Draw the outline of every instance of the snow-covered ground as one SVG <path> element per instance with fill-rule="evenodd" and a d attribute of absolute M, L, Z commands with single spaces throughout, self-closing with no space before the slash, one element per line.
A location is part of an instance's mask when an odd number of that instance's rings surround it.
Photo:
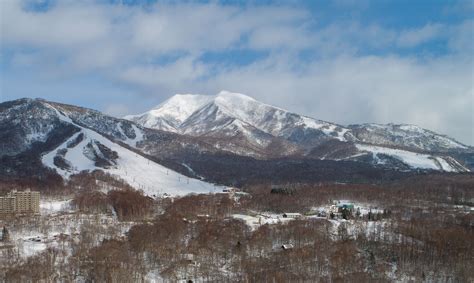
<path fill-rule="evenodd" d="M 329 204 L 322 206 L 316 206 L 311 208 L 307 215 L 302 214 L 296 218 L 284 218 L 282 213 L 279 214 L 267 212 L 250 212 L 247 214 L 232 214 L 232 218 L 241 220 L 245 222 L 248 227 L 253 231 L 257 229 L 261 226 L 267 224 L 273 225 L 278 224 L 284 224 L 296 219 L 317 219 L 325 221 L 329 221 L 332 225 L 332 233 L 335 238 L 338 233 L 338 229 L 340 225 L 344 225 L 347 228 L 348 236 L 355 236 L 362 229 L 367 236 L 368 236 L 381 229 L 382 222 L 377 222 L 360 219 L 347 220 L 337 217 L 330 220 L 329 215 L 333 204 Z M 385 212 L 383 209 L 373 204 L 350 201 L 351 200 L 339 200 L 334 203 L 350 203 L 354 204 L 354 209 L 353 214 L 360 212 L 359 217 L 365 217 L 371 212 L 373 215 Z M 325 217 L 320 216 L 321 211 L 325 213 Z"/>
<path fill-rule="evenodd" d="M 143 135 L 144 137 L 143 131 L 136 126 L 132 124 L 132 128 L 135 134 L 135 138 L 128 138 L 126 134 L 123 131 L 120 125 L 118 128 L 119 130 L 124 137 L 126 137 L 126 140 L 122 141 L 132 147 L 134 147 L 136 148 L 138 143 L 141 141 L 143 141 Z"/>
<path fill-rule="evenodd" d="M 302 125 L 303 125 L 308 128 L 316 129 L 320 130 L 329 136 L 333 136 L 339 140 L 342 141 L 347 141 L 346 137 L 345 136 L 349 129 L 330 123 L 316 120 L 312 118 L 306 117 L 302 117 Z"/>
<path fill-rule="evenodd" d="M 9 231 L 11 241 L 7 244 L 12 245 L 16 255 L 22 258 L 33 256 L 49 248 L 64 249 L 67 255 L 71 253 L 70 247 L 71 241 L 78 240 L 84 225 L 87 226 L 95 225 L 94 234 L 95 244 L 99 244 L 101 240 L 107 237 L 124 235 L 134 223 L 132 222 L 120 222 L 112 215 L 99 214 L 93 215 L 81 214 L 72 210 L 70 206 L 71 200 L 41 199 L 40 204 L 41 215 L 37 216 L 17 219 L 13 222 L 4 223 Z"/>
<path fill-rule="evenodd" d="M 313 214 L 321 211 L 325 211 L 328 215 L 331 209 L 331 206 L 339 204 L 347 204 L 349 203 L 354 205 L 354 213 L 358 212 L 360 213 L 360 217 L 366 216 L 370 213 L 375 214 L 379 213 L 383 213 L 383 208 L 381 208 L 377 205 L 376 204 L 360 202 L 351 200 L 344 199 L 344 200 L 340 199 L 342 200 L 334 200 L 332 204 L 330 204 L 319 206 L 312 207 L 310 210 L 310 214 L 313 215 Z"/>
<path fill-rule="evenodd" d="M 150 283 L 163 283 L 167 281 L 160 275 L 160 270 L 158 269 L 154 270 L 152 270 L 147 273 L 145 277 L 145 282 Z"/>
<path fill-rule="evenodd" d="M 82 130 L 75 134 L 56 149 L 44 155 L 42 159 L 43 164 L 54 169 L 63 177 L 68 178 L 73 174 L 85 170 L 91 171 L 99 169 L 121 178 L 137 189 L 142 189 L 146 195 L 158 195 L 167 194 L 172 196 L 193 193 L 208 193 L 222 190 L 222 187 L 216 187 L 215 185 L 184 176 L 146 158 L 138 154 L 111 141 L 105 137 L 92 130 L 83 127 L 74 123 L 70 118 L 65 116 L 56 110 L 59 117 L 66 122 L 73 124 Z M 98 142 L 112 150 L 118 153 L 118 157 L 117 164 L 107 169 L 96 167 L 94 161 L 88 158 L 84 152 L 88 143 Z M 64 169 L 57 167 L 54 163 L 54 158 L 59 150 L 67 150 L 64 159 L 75 166 L 71 169 Z M 82 132 L 84 139 L 78 144 L 72 148 L 67 147 L 70 142 L 75 140 Z M 127 141 L 133 144 L 141 137 L 138 136 L 135 140 Z"/>
<path fill-rule="evenodd" d="M 40 209 L 41 215 L 54 214 L 52 213 L 71 211 L 71 199 L 63 200 L 53 200 L 49 199 L 47 200 L 41 200 L 40 203 Z"/>
<path fill-rule="evenodd" d="M 279 224 L 286 223 L 294 219 L 290 218 L 284 218 L 283 219 L 282 214 L 261 213 L 257 214 L 250 215 L 244 214 L 234 214 L 231 216 L 235 219 L 243 220 L 250 228 L 251 230 L 255 230 L 259 227 L 266 224 Z"/>
<path fill-rule="evenodd" d="M 423 154 L 402 150 L 370 145 L 356 144 L 357 149 L 362 151 L 371 152 L 375 158 L 377 154 L 383 154 L 388 155 L 397 159 L 408 165 L 413 168 L 427 169 L 449 171 L 447 172 L 457 171 L 457 169 L 452 166 L 441 157 L 432 157 L 431 155 Z"/>

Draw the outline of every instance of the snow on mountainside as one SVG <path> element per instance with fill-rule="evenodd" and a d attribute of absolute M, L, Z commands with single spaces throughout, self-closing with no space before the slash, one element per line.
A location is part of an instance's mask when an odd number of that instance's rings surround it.
<path fill-rule="evenodd" d="M 195 179 L 189 178 L 168 169 L 164 167 L 114 143 L 93 131 L 83 128 L 80 132 L 72 137 L 55 150 L 43 156 L 43 163 L 47 166 L 54 169 L 62 176 L 67 178 L 72 174 L 85 170 L 92 171 L 98 169 L 117 176 L 126 181 L 135 188 L 143 190 L 147 195 L 160 195 L 165 193 L 171 195 L 182 195 L 190 193 L 208 193 L 217 189 L 214 185 Z M 88 147 L 92 144 L 95 154 L 101 154 L 101 150 L 97 145 L 102 145 L 116 153 L 117 157 L 113 163 L 105 167 L 98 166 L 94 155 L 87 154 Z M 54 159 L 61 155 L 65 163 L 71 165 L 68 169 L 60 165 Z M 81 142 L 71 148 L 69 145 L 73 142 L 82 133 L 85 137 Z"/>
<path fill-rule="evenodd" d="M 222 91 L 215 96 L 199 95 L 176 95 L 149 111 L 139 115 L 129 115 L 124 118 L 137 122 L 146 127 L 156 128 L 165 130 L 169 130 L 168 125 L 172 125 L 175 131 L 188 134 L 201 135 L 205 133 L 216 131 L 221 127 L 226 127 L 230 120 L 238 120 L 242 123 L 256 128 L 256 129 L 274 136 L 291 136 L 292 131 L 295 127 L 319 130 L 326 135 L 329 135 L 341 140 L 345 140 L 345 133 L 349 130 L 343 128 L 338 125 L 321 121 L 291 113 L 282 109 L 262 103 L 244 94 Z"/>
<path fill-rule="evenodd" d="M 31 144 L 38 142 L 45 142 L 59 126 L 55 121 L 56 119 L 51 114 L 48 108 L 42 107 L 36 107 L 36 103 L 31 100 L 25 99 L 2 103 L 4 107 L 0 109 L 0 140 L 2 143 L 2 150 L 1 155 L 13 156 L 30 148 Z M 42 120 L 37 118 L 42 116 Z"/>
<path fill-rule="evenodd" d="M 35 99 L 25 99 L 0 104 L 0 125 L 2 136 L 1 142 L 2 146 L 2 167 L 10 165 L 5 157 L 13 159 L 12 164 L 16 164 L 23 159 L 31 161 L 22 164 L 20 168 L 6 167 L 6 173 L 15 170 L 23 170 L 31 163 L 32 174 L 40 171 L 42 166 L 53 169 L 64 178 L 68 178 L 73 174 L 83 171 L 103 170 L 124 180 L 137 189 L 142 189 L 147 195 L 156 195 L 160 194 L 179 195 L 191 193 L 205 193 L 214 191 L 217 186 L 199 180 L 187 177 L 165 167 L 139 154 L 138 145 L 145 142 L 145 130 L 129 121 L 109 117 L 93 110 Z M 159 133 L 152 132 L 151 136 L 160 138 Z M 127 144 L 131 149 L 119 143 Z M 39 156 L 39 165 L 35 160 Z M 5 131 L 9 136 L 2 135 Z M 19 159 L 14 156 L 24 156 Z M 24 138 L 33 136 L 36 138 Z"/>
<path fill-rule="evenodd" d="M 356 146 L 359 150 L 363 152 L 367 152 L 373 155 L 374 159 L 377 164 L 384 164 L 383 156 L 389 156 L 398 160 L 408 165 L 409 167 L 414 168 L 434 170 L 439 170 L 449 172 L 466 171 L 470 171 L 456 161 L 450 158 L 442 157 L 437 157 L 426 154 L 416 153 L 404 150 L 375 146 L 357 144 Z"/>
<path fill-rule="evenodd" d="M 252 98 L 242 94 L 234 93 L 223 91 L 216 96 L 213 103 L 229 116 L 235 118 L 253 126 L 262 131 L 270 134 L 274 136 L 282 136 L 286 138 L 290 137 L 296 128 L 319 130 L 326 135 L 333 137 L 340 140 L 345 141 L 346 137 L 347 129 L 344 129 L 338 125 L 298 115 L 279 108 L 262 103 Z"/>
<path fill-rule="evenodd" d="M 468 147 L 450 138 L 422 128 L 414 125 L 400 124 L 402 125 L 392 124 L 383 125 L 379 124 L 363 124 L 361 125 L 353 125 L 349 126 L 352 132 L 360 141 L 373 144 L 380 144 L 392 146 L 402 146 L 415 149 L 429 151 L 444 151 L 454 149 L 467 149 Z"/>
<path fill-rule="evenodd" d="M 277 151 L 282 156 L 311 154 L 321 149 L 337 153 L 333 160 L 358 160 L 368 152 L 373 154 L 372 163 L 381 164 L 379 156 L 392 156 L 392 163 L 403 163 L 405 167 L 449 171 L 458 170 L 465 171 L 466 167 L 445 156 L 434 155 L 430 153 L 442 153 L 472 149 L 450 138 L 416 126 L 390 124 L 386 125 L 370 124 L 343 126 L 303 116 L 263 103 L 243 94 L 223 91 L 214 96 L 192 95 L 176 95 L 157 107 L 141 115 L 126 117 L 144 126 L 167 131 L 172 124 L 172 131 L 202 138 L 213 138 L 216 145 L 229 151 L 239 154 L 245 154 L 245 149 L 259 157 L 266 157 Z M 418 162 L 407 156 L 417 156 L 424 161 Z M 328 155 L 323 152 L 318 155 L 328 159 Z M 423 157 L 416 154 L 423 152 Z M 274 148 L 275 143 L 280 147 Z"/>
<path fill-rule="evenodd" d="M 345 141 L 354 139 L 347 129 L 335 124 L 317 120 L 295 114 L 276 107 L 265 104 L 243 94 L 223 91 L 214 96 L 205 96 L 199 95 L 195 98 L 191 95 L 178 95 L 171 98 L 159 106 L 140 115 L 125 117 L 144 126 L 164 130 L 171 130 L 183 134 L 201 137 L 219 139 L 235 142 L 236 138 L 240 140 L 238 147 L 247 147 L 260 148 L 254 152 L 267 152 L 267 155 L 276 150 L 284 155 L 296 154 L 294 143 L 298 143 L 301 146 L 313 146 L 334 139 Z M 278 149 L 274 148 L 275 144 L 279 145 Z M 181 113 L 178 109 L 184 109 Z M 227 149 L 232 151 L 232 147 Z"/>
<path fill-rule="evenodd" d="M 400 125 L 390 124 L 386 125 L 372 124 L 353 125 L 346 127 L 300 115 L 263 103 L 243 94 L 223 91 L 214 96 L 196 95 L 178 95 L 174 96 L 162 104 L 143 114 L 125 117 L 146 127 L 165 130 L 170 130 L 170 124 L 173 131 L 185 134 L 197 136 L 209 135 L 216 136 L 222 129 L 228 137 L 228 125 L 237 119 L 240 123 L 233 129 L 243 133 L 247 132 L 250 141 L 255 139 L 248 130 L 252 127 L 258 131 L 302 145 L 315 146 L 332 139 L 347 142 L 358 142 L 384 146 L 390 146 L 401 147 L 412 150 L 441 152 L 449 150 L 461 150 L 468 149 L 468 147 L 450 138 L 413 125 Z"/>
<path fill-rule="evenodd" d="M 80 128 L 80 132 L 77 133 L 53 151 L 43 156 L 43 163 L 47 166 L 56 170 L 61 175 L 67 178 L 73 173 L 77 173 L 83 170 L 92 171 L 96 169 L 100 169 L 117 176 L 123 179 L 133 186 L 144 191 L 148 195 L 166 194 L 173 195 L 181 195 L 191 193 L 206 193 L 214 191 L 217 188 L 213 185 L 196 179 L 189 178 L 166 168 L 150 160 L 115 143 L 94 131 L 83 127 L 75 123 L 68 117 L 58 111 L 54 107 L 50 106 L 54 109 L 61 120 L 74 125 Z M 141 136 L 136 134 L 132 144 L 136 143 L 135 139 Z M 138 130 L 135 126 L 133 130 Z M 56 160 L 62 160 L 57 163 Z M 78 139 L 82 134 L 82 138 Z"/>
<path fill-rule="evenodd" d="M 271 160 L 275 158 L 284 163 L 293 160 L 303 161 L 312 159 L 340 161 L 349 167 L 368 166 L 367 168 L 406 170 L 419 169 L 450 171 L 466 171 L 474 169 L 474 150 L 446 137 L 414 126 L 402 125 L 366 125 L 345 127 L 299 115 L 262 103 L 242 94 L 222 92 L 215 96 L 178 95 L 168 100 L 148 113 L 128 117 L 137 122 L 111 117 L 91 109 L 36 99 L 23 99 L 0 103 L 0 175 L 18 178 L 32 176 L 46 177 L 53 174 L 51 168 L 65 178 L 81 170 L 100 169 L 120 177 L 135 186 L 154 193 L 159 191 L 179 194 L 192 191 L 200 192 L 213 190 L 215 186 L 190 179 L 188 184 L 187 177 L 167 170 L 162 165 L 189 176 L 200 177 L 215 180 L 219 166 L 236 162 L 245 167 L 256 159 Z M 156 118 L 155 129 L 146 127 L 149 115 Z M 233 168 L 228 168 L 229 177 L 222 183 L 234 181 Z M 173 130 L 169 130 L 161 129 L 164 123 Z M 330 161 L 328 166 L 335 166 Z"/>
<path fill-rule="evenodd" d="M 150 111 L 137 115 L 129 115 L 123 118 L 130 120 L 136 121 L 148 128 L 155 128 L 169 131 L 178 132 L 179 125 L 198 109 L 212 100 L 212 97 L 205 95 L 178 94 L 160 104 Z"/>

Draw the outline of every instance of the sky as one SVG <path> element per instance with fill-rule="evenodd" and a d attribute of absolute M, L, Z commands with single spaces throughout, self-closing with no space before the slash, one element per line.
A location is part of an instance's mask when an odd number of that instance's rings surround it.
<path fill-rule="evenodd" d="M 362 0 L 308 1 L 181 1 L 121 0 L 1 0 L 0 5 L 0 102 L 26 97 L 35 97 L 92 108 L 117 117 L 144 112 L 177 93 L 215 94 L 223 90 L 247 94 L 260 101 L 312 117 L 345 125 L 359 123 L 403 123 L 414 124 L 451 136 L 468 145 L 474 145 L 474 1 L 427 0 L 371 1 Z"/>

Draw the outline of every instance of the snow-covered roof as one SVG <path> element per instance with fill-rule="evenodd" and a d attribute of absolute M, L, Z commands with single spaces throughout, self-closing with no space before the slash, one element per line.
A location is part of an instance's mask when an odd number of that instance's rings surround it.
<path fill-rule="evenodd" d="M 290 216 L 301 216 L 301 213 L 283 213 L 283 215 Z"/>

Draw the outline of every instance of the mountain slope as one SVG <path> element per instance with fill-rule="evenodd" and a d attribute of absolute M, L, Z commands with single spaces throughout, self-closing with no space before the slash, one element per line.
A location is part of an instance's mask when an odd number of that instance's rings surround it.
<path fill-rule="evenodd" d="M 4 180 L 34 177 L 46 182 L 50 179 L 58 181 L 84 170 L 101 170 L 117 176 L 150 195 L 162 193 L 177 194 L 214 191 L 215 186 L 203 180 L 229 185 L 239 185 L 266 182 L 317 182 L 326 181 L 349 182 L 377 182 L 396 179 L 415 174 L 424 174 L 425 170 L 456 172 L 466 171 L 465 164 L 473 165 L 474 155 L 470 148 L 428 152 L 398 146 L 373 144 L 362 141 L 354 135 L 351 128 L 320 121 L 261 104 L 257 101 L 233 94 L 224 94 L 192 105 L 193 113 L 189 109 L 178 121 L 182 121 L 176 131 L 190 130 L 189 135 L 147 128 L 128 120 L 111 117 L 91 109 L 36 99 L 24 99 L 0 103 L 0 177 Z M 181 97 L 179 103 L 185 103 L 187 97 Z"/>
<path fill-rule="evenodd" d="M 223 91 L 214 96 L 177 95 L 150 111 L 140 115 L 126 117 L 142 125 L 165 130 L 169 127 L 161 125 L 172 125 L 174 132 L 197 137 L 222 149 L 242 155 L 248 155 L 258 158 L 291 157 L 313 158 L 337 160 L 354 160 L 403 170 L 416 169 L 427 169 L 447 171 L 467 171 L 466 166 L 460 163 L 469 164 L 462 157 L 467 152 L 472 152 L 472 149 L 448 137 L 411 125 L 380 125 L 374 124 L 352 125 L 347 127 L 299 115 L 261 102 L 242 94 Z M 450 153 L 463 153 L 454 159 Z M 160 122 L 156 123 L 157 118 Z"/>
<path fill-rule="evenodd" d="M 141 128 L 128 121 L 117 119 L 103 115 L 96 111 L 68 105 L 60 104 L 39 100 L 24 99 L 11 103 L 0 103 L 0 126 L 2 130 L 2 162 L 10 159 L 18 163 L 16 167 L 7 168 L 11 174 L 16 174 L 12 168 L 21 171 L 27 165 L 16 157 L 28 151 L 27 157 L 36 165 L 30 170 L 38 170 L 25 174 L 34 174 L 40 170 L 51 170 L 66 178 L 83 170 L 91 171 L 96 170 L 102 170 L 123 179 L 136 188 L 144 190 L 149 195 L 166 193 L 172 195 L 192 193 L 210 192 L 216 190 L 214 185 L 179 174 L 159 164 L 133 148 L 138 148 L 138 144 L 145 143 L 149 130 Z M 8 128 L 11 138 L 6 137 L 3 130 Z M 41 160 L 41 164 L 35 160 Z M 57 138 L 51 139 L 52 135 Z"/>
<path fill-rule="evenodd" d="M 349 126 L 353 135 L 360 141 L 372 144 L 395 146 L 406 147 L 404 148 L 426 151 L 446 151 L 459 149 L 462 150 L 468 149 L 467 146 L 450 138 L 422 128 L 414 125 L 400 124 L 401 125 L 393 124 L 382 125 L 380 124 L 363 124 L 361 125 L 353 125 Z"/>
<path fill-rule="evenodd" d="M 288 156 L 300 155 L 308 149 L 332 139 L 345 141 L 354 139 L 351 135 L 347 134 L 348 130 L 338 125 L 305 117 L 262 103 L 242 94 L 223 91 L 215 96 L 207 96 L 199 95 L 195 98 L 191 95 L 176 95 L 153 109 L 140 115 L 133 115 L 124 117 L 145 126 L 163 130 L 170 130 L 183 134 L 200 137 L 205 140 L 213 140 L 219 142 L 221 148 L 235 153 L 252 156 L 259 158 L 265 157 Z M 179 109 L 185 109 L 181 113 Z"/>

